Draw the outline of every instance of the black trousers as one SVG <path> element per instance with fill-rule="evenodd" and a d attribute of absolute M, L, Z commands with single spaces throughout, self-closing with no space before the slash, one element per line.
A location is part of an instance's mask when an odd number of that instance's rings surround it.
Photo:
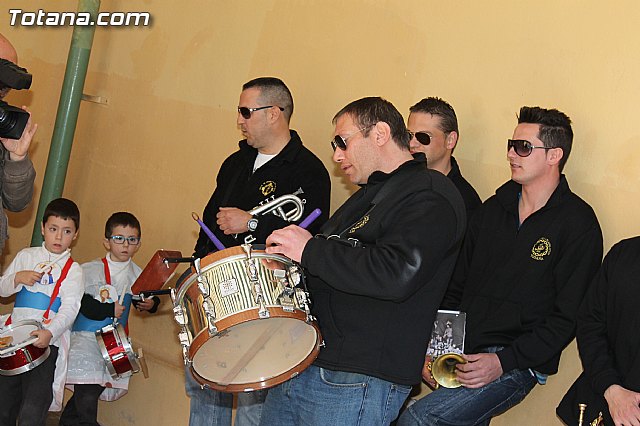
<path fill-rule="evenodd" d="M 30 371 L 14 376 L 0 376 L 0 396 L 2 400 L 0 412 L 0 426 L 16 426 L 16 420 L 19 426 L 45 426 L 47 414 L 53 398 L 52 383 L 53 385 L 58 350 L 57 346 L 50 345 L 50 355 L 42 364 Z"/>
<path fill-rule="evenodd" d="M 98 403 L 99 397 L 106 387 L 96 384 L 75 384 L 73 395 L 66 405 L 60 419 L 60 426 L 99 426 L 97 419 Z"/>

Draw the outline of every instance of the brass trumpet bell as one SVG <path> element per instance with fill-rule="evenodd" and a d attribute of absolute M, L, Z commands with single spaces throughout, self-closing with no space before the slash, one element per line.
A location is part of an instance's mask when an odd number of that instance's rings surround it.
<path fill-rule="evenodd" d="M 293 194 L 286 194 L 263 203 L 249 211 L 248 213 L 254 216 L 260 215 L 273 214 L 289 222 L 293 222 L 298 220 L 302 217 L 304 209 L 304 203 L 300 198 Z M 288 205 L 292 208 L 286 212 L 283 208 Z"/>
<path fill-rule="evenodd" d="M 456 372 L 456 365 L 466 363 L 466 361 L 460 354 L 454 353 L 448 353 L 439 356 L 434 360 L 431 366 L 431 374 L 435 381 L 440 385 L 447 388 L 456 388 L 461 386 L 457 379 Z"/>

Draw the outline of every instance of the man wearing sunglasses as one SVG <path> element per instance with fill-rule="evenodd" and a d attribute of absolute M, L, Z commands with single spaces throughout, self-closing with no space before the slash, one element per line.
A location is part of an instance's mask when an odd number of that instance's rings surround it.
<path fill-rule="evenodd" d="M 476 191 L 462 175 L 456 160 L 452 155 L 459 138 L 458 122 L 455 111 L 449 103 L 437 97 L 428 97 L 420 101 L 411 107 L 407 126 L 411 136 L 410 147 L 412 153 L 423 152 L 427 158 L 427 167 L 440 172 L 450 178 L 462 196 L 466 207 L 468 221 L 474 212 L 482 203 L 480 198 Z"/>
<path fill-rule="evenodd" d="M 290 226 L 273 232 L 267 240 L 267 252 L 283 254 L 301 263 L 307 272 L 307 282 L 313 303 L 312 312 L 317 319 L 325 344 L 314 364 L 290 380 L 270 390 L 262 414 L 262 425 L 387 425 L 395 419 L 412 386 L 420 381 L 420 373 L 433 320 L 451 274 L 466 225 L 465 209 L 461 196 L 449 179 L 440 173 L 426 169 L 424 154 L 412 156 L 409 150 L 409 136 L 402 116 L 391 103 L 380 97 L 358 99 L 344 107 L 334 118 L 333 159 L 351 182 L 361 186 L 332 216 L 316 236 L 297 226 Z"/>
<path fill-rule="evenodd" d="M 322 224 L 327 220 L 330 207 L 330 177 L 322 162 L 304 146 L 297 132 L 288 128 L 294 105 L 291 93 L 285 84 L 279 79 L 271 77 L 260 77 L 243 84 L 238 106 L 237 124 L 245 139 L 239 143 L 239 149 L 224 161 L 217 176 L 216 187 L 203 213 L 203 222 L 210 228 L 225 247 L 239 246 L 249 236 L 255 239 L 254 244 L 264 244 L 269 233 L 290 224 L 282 218 L 269 214 L 254 217 L 247 212 L 265 201 L 293 193 L 304 201 L 303 219 L 316 208 L 321 209 L 322 214 L 309 228 L 310 232 L 317 232 Z M 187 371 L 187 393 L 191 399 L 190 425 L 231 425 L 232 395 L 200 387 Z M 235 424 L 240 426 L 258 424 L 265 391 L 238 393 L 238 407 Z M 217 249 L 202 230 L 195 246 L 194 255 L 201 258 Z"/>
<path fill-rule="evenodd" d="M 562 170 L 571 150 L 573 135 L 570 118 L 558 110 L 535 107 L 522 107 L 513 136 L 507 143 L 507 157 L 511 170 L 511 180 L 500 187 L 476 212 L 469 225 L 454 274 L 441 307 L 466 312 L 465 363 L 457 365 L 457 378 L 463 387 L 453 388 L 440 388 L 408 407 L 399 420 L 399 425 L 487 425 L 492 418 L 522 401 L 537 383 L 545 384 L 547 376 L 557 372 L 561 352 L 574 337 L 577 311 L 588 285 L 598 268 L 602 257 L 602 233 L 596 217 L 591 207 L 571 191 Z M 422 376 L 430 384 L 435 383 L 426 364 Z"/>

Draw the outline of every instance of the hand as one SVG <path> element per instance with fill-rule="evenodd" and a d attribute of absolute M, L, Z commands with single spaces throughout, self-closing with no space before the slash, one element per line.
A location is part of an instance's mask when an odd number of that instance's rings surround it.
<path fill-rule="evenodd" d="M 153 308 L 154 304 L 154 302 L 153 298 L 148 298 L 144 300 L 140 300 L 137 304 L 136 309 L 139 311 L 147 311 Z"/>
<path fill-rule="evenodd" d="M 16 287 L 20 284 L 31 286 L 40 281 L 43 275 L 43 272 L 39 272 L 28 270 L 20 271 L 15 274 L 14 283 Z"/>
<path fill-rule="evenodd" d="M 503 372 L 498 356 L 494 353 L 482 353 L 478 354 L 462 355 L 468 363 L 457 365 L 457 376 L 458 380 L 464 387 L 471 388 L 479 388 L 494 381 L 501 376 Z"/>
<path fill-rule="evenodd" d="M 30 335 L 33 336 L 37 336 L 38 340 L 32 344 L 36 347 L 43 349 L 49 346 L 49 344 L 52 338 L 52 334 L 49 330 L 43 329 L 39 329 L 31 332 Z"/>
<path fill-rule="evenodd" d="M 37 130 L 38 125 L 32 122 L 31 114 L 24 105 L 22 108 L 28 112 L 30 116 L 20 139 L 14 139 L 0 138 L 0 140 L 9 153 L 10 160 L 15 161 L 19 161 L 25 158 L 27 154 L 33 137 Z"/>
<path fill-rule="evenodd" d="M 612 385 L 605 391 L 604 396 L 608 405 L 609 411 L 616 426 L 622 425 L 627 426 L 640 426 L 640 393 L 634 392 L 617 385 Z"/>
<path fill-rule="evenodd" d="M 275 231 L 266 239 L 266 253 L 273 254 L 282 254 L 297 262 L 300 262 L 303 251 L 307 243 L 313 236 L 306 230 L 296 225 L 290 225 L 284 228 Z"/>
<path fill-rule="evenodd" d="M 218 227 L 227 235 L 244 233 L 248 231 L 247 224 L 252 217 L 249 213 L 234 207 L 221 207 L 216 215 Z"/>
<path fill-rule="evenodd" d="M 439 386 L 433 377 L 431 371 L 431 366 L 432 360 L 431 356 L 426 356 L 422 371 L 422 375 L 423 379 L 431 389 L 437 389 Z"/>
<path fill-rule="evenodd" d="M 114 306 L 114 317 L 119 319 L 122 315 L 125 309 L 125 307 L 119 303 L 115 301 Z"/>

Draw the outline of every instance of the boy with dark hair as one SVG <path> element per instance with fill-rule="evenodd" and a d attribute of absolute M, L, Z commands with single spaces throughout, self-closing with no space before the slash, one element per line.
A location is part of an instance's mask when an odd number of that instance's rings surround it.
<path fill-rule="evenodd" d="M 43 328 L 34 330 L 30 334 L 38 338 L 33 345 L 38 348 L 50 348 L 50 355 L 39 365 L 21 374 L 9 376 L 0 375 L 0 394 L 2 398 L 2 409 L 0 413 L 0 425 L 16 424 L 17 419 L 21 425 L 44 425 L 49 407 L 54 411 L 61 410 L 67 365 L 70 331 L 79 309 L 82 296 L 83 280 L 81 267 L 72 260 L 68 249 L 77 236 L 79 224 L 79 211 L 75 203 L 67 199 L 59 198 L 50 202 L 44 212 L 41 231 L 45 241 L 41 247 L 29 247 L 20 251 L 0 279 L 0 296 L 5 297 L 16 294 L 13 313 L 0 319 L 0 323 L 4 327 L 35 320 L 41 322 Z"/>
<path fill-rule="evenodd" d="M 81 265 L 85 278 L 84 294 L 78 317 L 72 329 L 67 382 L 68 387 L 74 391 L 72 398 L 67 402 L 60 421 L 60 425 L 97 425 L 98 399 L 110 401 L 118 399 L 127 393 L 129 377 L 112 378 L 107 369 L 96 339 L 95 332 L 113 323 L 115 319 L 126 329 L 132 298 L 131 287 L 141 272 L 141 268 L 130 260 L 138 250 L 141 242 L 141 225 L 132 213 L 119 212 L 114 214 L 106 221 L 104 245 L 108 252 L 104 257 Z M 155 312 L 159 301 L 157 297 L 137 304 L 137 309 Z M 109 294 L 110 298 L 101 298 L 102 292 Z"/>

